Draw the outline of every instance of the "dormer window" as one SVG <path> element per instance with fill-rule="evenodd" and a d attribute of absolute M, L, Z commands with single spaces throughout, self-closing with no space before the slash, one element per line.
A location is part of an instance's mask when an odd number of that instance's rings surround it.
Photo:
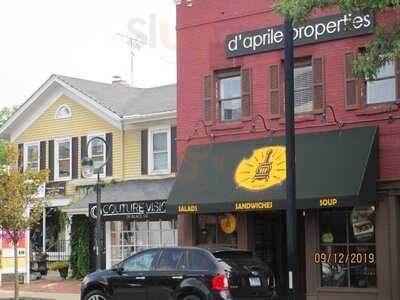
<path fill-rule="evenodd" d="M 55 115 L 55 119 L 62 119 L 71 117 L 72 113 L 71 114 L 71 109 L 66 105 L 61 105 L 57 110 Z"/>

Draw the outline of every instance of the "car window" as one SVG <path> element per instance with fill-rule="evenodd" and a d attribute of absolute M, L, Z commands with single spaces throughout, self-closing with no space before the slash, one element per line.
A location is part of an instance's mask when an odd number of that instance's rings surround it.
<path fill-rule="evenodd" d="M 220 259 L 230 266 L 242 271 L 253 271 L 268 270 L 268 266 L 264 263 L 257 257 L 253 256 L 251 252 L 231 251 L 227 251 L 225 252 L 215 253 L 214 256 Z"/>
<path fill-rule="evenodd" d="M 159 250 L 149 250 L 144 252 L 135 255 L 125 261 L 122 266 L 124 271 L 130 272 L 133 271 L 148 271 L 152 269 L 153 264 L 159 253 Z"/>
<path fill-rule="evenodd" d="M 204 251 L 198 250 L 190 250 L 189 259 L 189 267 L 191 270 L 202 271 L 210 271 L 215 269 L 215 266 L 209 255 Z"/>
<path fill-rule="evenodd" d="M 158 264 L 157 269 L 162 271 L 169 270 L 182 270 L 186 269 L 186 252 L 188 252 L 184 249 L 163 249 Z"/>

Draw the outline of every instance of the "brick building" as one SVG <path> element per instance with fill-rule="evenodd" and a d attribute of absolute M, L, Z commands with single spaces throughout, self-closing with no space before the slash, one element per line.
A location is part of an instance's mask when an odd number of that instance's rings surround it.
<path fill-rule="evenodd" d="M 360 81 L 353 77 L 352 64 L 355 56 L 372 38 L 371 32 L 374 24 L 393 23 L 395 16 L 389 12 L 378 16 L 341 14 L 334 10 L 316 11 L 310 20 L 296 26 L 295 73 L 295 107 L 298 220 L 298 271 L 297 289 L 302 299 L 400 299 L 400 261 L 398 257 L 400 238 L 400 158 L 399 65 L 397 61 L 385 66 L 374 81 Z M 253 250 L 274 268 L 277 277 L 278 291 L 283 297 L 287 288 L 286 261 L 284 101 L 283 43 L 282 20 L 272 9 L 273 1 L 255 0 L 250 2 L 235 0 L 186 0 L 177 5 L 178 79 L 177 92 L 177 154 L 180 170 L 168 202 L 169 209 L 178 212 L 179 243 L 184 245 L 219 244 Z"/>

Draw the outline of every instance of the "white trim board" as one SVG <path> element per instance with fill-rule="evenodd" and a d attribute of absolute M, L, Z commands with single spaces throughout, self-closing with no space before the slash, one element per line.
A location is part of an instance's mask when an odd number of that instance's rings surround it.
<path fill-rule="evenodd" d="M 145 123 L 149 123 L 161 121 L 168 122 L 175 122 L 176 118 L 176 110 L 138 115 L 130 115 L 122 117 L 99 103 L 93 98 L 66 82 L 56 75 L 52 75 L 34 93 L 5 123 L 0 129 L 0 138 L 6 139 L 13 142 L 26 130 L 46 111 L 61 97 L 65 96 L 76 102 L 83 107 L 92 112 L 104 120 L 120 130 L 122 130 L 127 126 L 134 127 L 143 125 Z"/>
<path fill-rule="evenodd" d="M 6 122 L 0 129 L 0 138 L 8 139 L 13 142 L 27 129 L 59 99 L 63 96 L 65 96 L 81 105 L 81 106 L 94 113 L 118 129 L 122 129 L 122 119 L 116 114 L 102 106 L 93 99 L 87 96 L 83 93 L 67 84 L 56 76 L 52 75 Z M 19 119 L 23 117 L 24 119 Z"/>

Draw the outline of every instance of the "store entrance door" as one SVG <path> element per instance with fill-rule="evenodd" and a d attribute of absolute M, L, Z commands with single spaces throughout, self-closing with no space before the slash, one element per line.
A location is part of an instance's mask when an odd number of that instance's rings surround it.
<path fill-rule="evenodd" d="M 275 274 L 277 282 L 277 291 L 280 299 L 286 299 L 288 286 L 287 279 L 287 259 L 286 236 L 286 211 L 275 211 L 259 214 L 250 214 L 248 219 L 251 225 L 250 228 L 254 234 L 252 245 L 256 255 L 271 267 Z M 305 252 L 304 217 L 299 211 L 297 217 L 298 222 L 297 227 L 297 232 L 298 244 L 297 248 L 298 258 L 296 287 L 297 293 L 297 298 L 301 300 L 305 298 L 306 285 L 305 276 L 306 272 L 305 265 Z"/>
<path fill-rule="evenodd" d="M 286 276 L 284 276 L 286 271 L 286 235 L 285 212 L 278 211 L 272 213 L 254 214 L 249 218 L 254 222 L 253 226 L 254 230 L 254 239 L 253 248 L 257 256 L 270 266 L 274 272 L 276 277 L 278 289 L 278 293 L 281 299 L 287 295 L 285 295 L 286 285 Z"/>

